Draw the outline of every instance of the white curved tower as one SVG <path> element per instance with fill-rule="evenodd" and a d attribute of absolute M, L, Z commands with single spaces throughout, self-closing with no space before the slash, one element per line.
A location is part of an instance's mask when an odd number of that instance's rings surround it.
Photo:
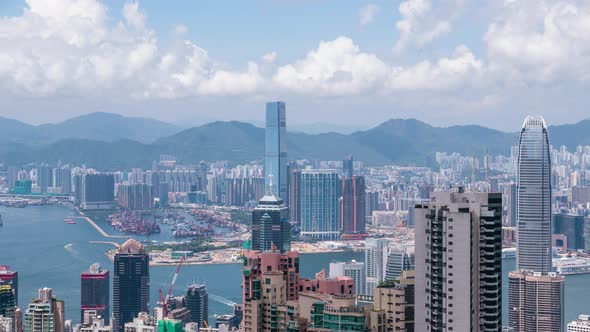
<path fill-rule="evenodd" d="M 543 273 L 552 272 L 551 223 L 551 167 L 549 139 L 546 125 L 542 116 L 528 116 L 524 121 L 519 140 L 517 208 L 518 234 L 517 263 L 518 269 L 530 270 Z"/>

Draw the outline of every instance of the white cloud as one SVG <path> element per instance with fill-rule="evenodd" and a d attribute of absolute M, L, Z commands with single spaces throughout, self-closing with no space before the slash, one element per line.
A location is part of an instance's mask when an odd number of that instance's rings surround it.
<path fill-rule="evenodd" d="M 389 68 L 376 55 L 361 52 L 359 48 L 350 38 L 340 37 L 332 41 L 322 41 L 317 49 L 309 52 L 305 58 L 294 63 L 279 67 L 273 79 L 278 86 L 285 89 L 302 93 L 308 93 L 326 95 L 356 94 L 369 89 L 385 79 Z"/>
<path fill-rule="evenodd" d="M 145 13 L 136 1 L 127 3 L 121 8 L 123 20 L 119 22 L 108 16 L 106 7 L 99 0 L 27 0 L 27 7 L 20 16 L 0 18 L 0 91 L 5 94 L 28 96 L 66 95 L 148 98 L 176 98 L 205 95 L 254 97 L 299 94 L 311 97 L 336 96 L 388 96 L 410 98 L 418 94 L 417 103 L 424 101 L 426 95 L 432 100 L 464 97 L 466 91 L 489 89 L 494 98 L 502 98 L 506 87 L 533 82 L 554 82 L 562 80 L 587 81 L 590 74 L 590 3 L 569 1 L 547 2 L 516 0 L 504 2 L 497 16 L 489 26 L 484 41 L 484 56 L 476 57 L 478 47 L 459 46 L 450 54 L 418 59 L 402 65 L 386 61 L 375 54 L 365 51 L 351 39 L 344 36 L 322 42 L 298 59 L 285 63 L 278 63 L 275 50 L 255 60 L 233 68 L 212 59 L 207 51 L 190 41 L 176 42 L 171 45 L 159 42 L 155 31 L 148 26 Z M 460 0 L 444 0 L 445 11 L 435 8 L 430 0 L 406 0 L 399 7 L 402 18 L 398 23 L 401 34 L 398 44 L 402 50 L 411 45 L 424 45 L 450 30 L 454 11 L 459 8 Z M 186 27 L 181 25 L 174 28 L 178 38 L 186 32 Z"/>
<path fill-rule="evenodd" d="M 249 93 L 257 88 L 262 79 L 258 72 L 256 64 L 249 64 L 244 71 L 235 71 L 220 67 L 205 52 L 189 42 L 182 46 L 171 49 L 163 49 L 159 44 L 154 31 L 146 27 L 145 14 L 136 2 L 125 3 L 122 9 L 124 21 L 112 25 L 105 6 L 99 0 L 27 0 L 27 7 L 21 16 L 0 18 L 0 86 L 10 94 L 41 96 L 64 93 L 78 95 L 96 95 L 148 97 L 174 97 L 207 94 L 234 94 Z"/>
<path fill-rule="evenodd" d="M 124 4 L 123 11 L 123 15 L 128 25 L 140 30 L 144 29 L 145 25 L 145 14 L 140 11 L 139 4 L 138 2 L 129 2 Z"/>
<path fill-rule="evenodd" d="M 437 7 L 433 7 L 432 0 L 406 0 L 401 2 L 398 9 L 401 16 L 400 20 L 396 22 L 396 27 L 399 32 L 399 37 L 394 47 L 394 51 L 399 53 L 410 46 L 421 47 L 430 43 L 439 37 L 449 33 L 452 27 L 451 22 L 457 15 L 457 13 L 463 4 L 463 0 L 443 0 L 436 2 Z"/>
<path fill-rule="evenodd" d="M 566 1 L 539 1 L 522 0 L 507 2 L 497 18 L 489 26 L 485 39 L 489 58 L 492 63 L 493 69 L 500 72 L 508 73 L 512 79 L 527 81 L 547 82 L 557 80 L 588 80 L 590 76 L 590 12 L 590 3 L 586 2 Z"/>
<path fill-rule="evenodd" d="M 182 35 L 187 33 L 188 32 L 188 28 L 187 26 L 182 24 L 177 24 L 179 25 L 176 25 L 174 30 L 177 35 Z"/>
<path fill-rule="evenodd" d="M 371 3 L 363 7 L 359 10 L 359 15 L 360 25 L 363 26 L 367 25 L 372 22 L 379 10 L 379 7 L 376 5 Z"/>
<path fill-rule="evenodd" d="M 270 63 L 274 63 L 277 57 L 277 53 L 274 51 L 263 55 L 262 58 L 264 62 Z"/>
<path fill-rule="evenodd" d="M 440 59 L 435 62 L 427 61 L 423 61 L 409 67 L 405 68 L 400 67 L 394 68 L 390 85 L 391 89 L 396 90 L 447 90 L 467 85 L 474 85 L 479 84 L 482 75 L 485 69 L 482 61 L 477 59 L 473 53 L 465 46 L 459 46 L 455 51 L 452 57 L 445 57 Z"/>

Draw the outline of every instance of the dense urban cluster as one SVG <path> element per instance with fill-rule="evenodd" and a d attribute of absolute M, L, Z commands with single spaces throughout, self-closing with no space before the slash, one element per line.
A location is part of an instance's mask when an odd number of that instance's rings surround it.
<path fill-rule="evenodd" d="M 209 325 L 208 297 L 205 285 L 189 285 L 182 296 L 162 292 L 156 307 L 149 308 L 150 262 L 155 259 L 142 243 L 129 238 L 112 254 L 113 270 L 94 264 L 80 275 L 81 308 L 79 318 L 64 318 L 64 304 L 58 294 L 70 290 L 39 289 L 38 297 L 27 304 L 18 304 L 18 272 L 0 266 L 0 332 L 87 332 L 274 331 L 566 331 L 590 331 L 590 319 L 580 311 L 580 320 L 564 323 L 564 286 L 566 275 L 590 272 L 590 146 L 580 146 L 571 152 L 565 146 L 553 148 L 545 120 L 538 115 L 525 118 L 518 143 L 507 156 L 483 154 L 468 156 L 445 152 L 436 153 L 437 168 L 393 165 L 367 165 L 347 155 L 340 161 L 290 160 L 287 153 L 286 104 L 280 101 L 266 104 L 266 128 L 264 161 L 235 166 L 223 161 L 201 162 L 197 165 L 180 165 L 174 156 L 161 156 L 149 170 L 96 170 L 83 165 L 11 165 L 4 167 L 2 205 L 20 207 L 37 201 L 68 204 L 81 213 L 101 211 L 163 211 L 172 207 L 201 216 L 219 208 L 248 213 L 247 239 L 223 237 L 228 241 L 239 241 L 242 246 L 234 258 L 242 267 L 242 301 L 230 315 L 217 315 L 215 324 Z M 365 261 L 333 261 L 312 278 L 301 276 L 300 252 L 292 249 L 319 244 L 337 248 L 363 248 Z M 502 318 L 502 259 L 517 259 L 516 270 L 508 273 L 508 320 Z M 179 268 L 195 252 L 175 250 L 170 254 Z M 120 212 L 117 223 L 131 222 L 121 217 L 140 218 L 132 212 Z M 224 223 L 211 212 L 211 223 Z M 167 211 L 167 220 L 182 217 Z"/>

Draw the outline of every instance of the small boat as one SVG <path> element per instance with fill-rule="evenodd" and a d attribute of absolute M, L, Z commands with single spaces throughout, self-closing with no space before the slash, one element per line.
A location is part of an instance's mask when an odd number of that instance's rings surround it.
<path fill-rule="evenodd" d="M 76 222 L 72 219 L 68 219 L 70 218 L 66 219 L 63 221 L 67 224 L 76 224 Z"/>

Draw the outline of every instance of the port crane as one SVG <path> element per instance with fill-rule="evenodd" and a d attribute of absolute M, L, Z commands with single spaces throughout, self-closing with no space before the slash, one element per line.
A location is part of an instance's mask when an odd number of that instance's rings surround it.
<path fill-rule="evenodd" d="M 171 282 L 167 293 L 165 297 L 164 296 L 161 287 L 159 290 L 159 303 L 162 307 L 163 311 L 163 318 L 167 317 L 168 313 L 169 302 L 171 297 L 172 291 L 177 279 L 181 267 L 184 262 L 185 257 L 181 257 L 180 261 L 177 266 L 173 277 Z"/>

